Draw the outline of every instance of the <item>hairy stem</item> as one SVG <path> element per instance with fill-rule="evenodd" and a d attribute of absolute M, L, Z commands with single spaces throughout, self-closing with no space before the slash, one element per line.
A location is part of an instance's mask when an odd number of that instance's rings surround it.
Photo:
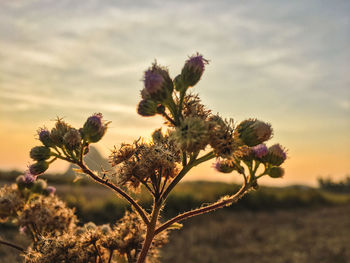
<path fill-rule="evenodd" d="M 213 211 L 215 210 L 231 204 L 234 202 L 236 202 L 241 198 L 248 192 L 249 186 L 245 184 L 243 184 L 243 185 L 237 193 L 232 196 L 229 197 L 218 201 L 212 204 L 190 211 L 186 212 L 175 217 L 166 222 L 156 229 L 155 233 L 156 235 L 165 230 L 173 224 L 189 218 L 195 216 Z"/>
<path fill-rule="evenodd" d="M 123 190 L 117 186 L 107 180 L 103 180 L 92 171 L 81 161 L 80 162 L 76 164 L 81 168 L 83 172 L 90 176 L 92 179 L 101 184 L 107 187 L 108 187 L 116 192 L 129 202 L 131 206 L 133 206 L 138 214 L 139 214 L 146 225 L 149 225 L 150 222 L 146 213 L 140 205 L 129 195 Z"/>
<path fill-rule="evenodd" d="M 145 240 L 142 247 L 141 251 L 138 258 L 137 263 L 144 263 L 147 256 L 149 250 L 151 246 L 153 239 L 155 235 L 156 223 L 157 225 L 159 214 L 161 209 L 161 205 L 158 205 L 155 201 L 153 209 L 150 223 L 147 227 L 147 231 Z"/>
<path fill-rule="evenodd" d="M 165 201 L 167 197 L 172 190 L 181 180 L 190 170 L 190 169 L 199 164 L 209 160 L 215 157 L 215 155 L 213 152 L 209 152 L 209 153 L 205 155 L 200 158 L 188 163 L 187 165 L 183 167 L 183 168 L 175 178 L 169 185 L 164 192 L 161 197 L 160 200 Z"/>
<path fill-rule="evenodd" d="M 0 244 L 1 244 L 11 247 L 20 251 L 23 252 L 25 251 L 25 249 L 21 247 L 20 246 L 10 242 L 5 241 L 0 239 Z"/>

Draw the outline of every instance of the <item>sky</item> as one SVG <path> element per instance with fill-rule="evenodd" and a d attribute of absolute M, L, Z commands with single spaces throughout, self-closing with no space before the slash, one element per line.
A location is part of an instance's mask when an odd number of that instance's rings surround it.
<path fill-rule="evenodd" d="M 195 52 L 199 52 L 210 61 L 200 83 L 192 90 L 199 93 L 204 104 L 214 112 L 239 122 L 251 116 L 271 123 L 274 129 L 274 136 L 270 144 L 279 142 L 288 149 L 288 158 L 284 166 L 286 173 L 283 179 L 261 179 L 264 184 L 281 185 L 299 183 L 315 185 L 318 177 L 330 176 L 337 181 L 350 173 L 350 1 L 256 1 L 211 1 L 180 1 L 54 0 L 1 0 L 0 5 L 0 170 L 16 169 L 25 170 L 30 161 L 28 153 L 38 142 L 35 138 L 37 128 L 45 126 L 51 128 L 57 115 L 80 128 L 87 117 L 96 112 L 102 112 L 107 120 L 112 121 L 108 133 L 97 147 L 106 157 L 113 146 L 125 142 L 131 142 L 140 136 L 146 137 L 163 123 L 159 117 L 144 118 L 136 114 L 136 106 L 140 99 L 143 73 L 156 58 L 160 65 L 168 66 L 172 78 L 180 72 L 185 60 Z M 237 175 L 225 175 L 215 172 L 209 163 L 200 168 L 196 168 L 186 179 L 191 180 L 201 179 L 231 181 L 237 180 Z M 48 172 L 64 171 L 66 164 L 58 162 Z"/>

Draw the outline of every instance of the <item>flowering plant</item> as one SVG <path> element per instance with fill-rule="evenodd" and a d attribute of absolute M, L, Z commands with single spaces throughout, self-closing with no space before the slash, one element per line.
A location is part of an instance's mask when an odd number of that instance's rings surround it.
<path fill-rule="evenodd" d="M 154 262 L 157 258 L 157 249 L 167 242 L 167 230 L 181 227 L 180 222 L 188 218 L 228 206 L 237 201 L 250 191 L 258 188 L 258 179 L 266 175 L 275 178 L 283 177 L 284 170 L 279 166 L 286 160 L 286 151 L 278 144 L 268 147 L 264 144 L 272 137 L 272 125 L 256 119 L 247 119 L 235 126 L 232 119 L 227 120 L 207 109 L 198 96 L 190 91 L 200 80 L 208 62 L 203 56 L 197 53 L 187 60 L 180 74 L 172 80 L 167 69 L 155 63 L 144 73 L 144 87 L 141 92 L 142 98 L 137 107 L 138 114 L 145 116 L 161 115 L 165 118 L 166 132 L 159 129 L 155 130 L 150 141 L 140 139 L 113 149 L 109 159 L 113 170 L 97 172 L 91 170 L 84 162 L 84 157 L 89 151 L 89 146 L 101 140 L 108 128 L 109 123 L 104 120 L 101 113 L 94 114 L 86 120 L 82 128 L 78 129 L 58 118 L 54 126 L 50 131 L 45 128 L 38 129 L 38 136 L 42 145 L 32 148 L 30 155 L 34 162 L 25 176 L 18 176 L 16 184 L 0 188 L 0 219 L 4 221 L 14 219 L 20 230 L 28 235 L 33 241 L 26 250 L 2 240 L 2 244 L 9 245 L 22 251 L 25 262 Z M 108 188 L 127 201 L 133 209 L 115 224 L 97 226 L 93 223 L 79 225 L 73 209 L 68 208 L 55 194 L 54 188 L 47 185 L 45 181 L 37 178 L 57 159 L 61 159 L 80 167 L 77 172 L 85 174 L 98 183 Z M 222 197 L 215 202 L 178 215 L 164 222 L 158 219 L 170 193 L 192 168 L 215 158 L 214 168 L 221 173 L 238 173 L 242 178 L 242 187 L 231 195 Z M 140 190 L 143 186 L 153 198 L 152 212 L 147 212 L 129 192 Z"/>

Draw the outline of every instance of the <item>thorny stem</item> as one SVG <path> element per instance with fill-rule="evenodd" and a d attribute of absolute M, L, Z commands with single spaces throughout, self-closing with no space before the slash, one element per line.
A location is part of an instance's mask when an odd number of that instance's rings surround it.
<path fill-rule="evenodd" d="M 158 217 L 161 209 L 161 205 L 158 205 L 155 201 L 152 213 L 151 220 L 147 227 L 146 237 L 141 250 L 140 254 L 138 258 L 137 263 L 144 263 L 147 256 L 149 250 L 152 244 L 153 239 L 155 235 L 155 233 L 156 225 L 158 221 Z"/>
<path fill-rule="evenodd" d="M 10 242 L 5 241 L 0 239 L 0 244 L 1 244 L 11 247 L 20 251 L 23 252 L 25 251 L 25 249 L 17 245 Z"/>
<path fill-rule="evenodd" d="M 149 225 L 150 222 L 146 213 L 140 205 L 129 195 L 123 190 L 117 186 L 112 183 L 108 182 L 108 180 L 104 180 L 99 177 L 86 166 L 82 160 L 75 164 L 77 164 L 82 170 L 82 171 L 88 175 L 97 182 L 110 188 L 115 191 L 124 198 L 135 208 L 137 213 L 139 214 L 146 225 Z"/>
<path fill-rule="evenodd" d="M 155 234 L 156 235 L 165 230 L 169 227 L 175 223 L 189 218 L 198 215 L 210 212 L 223 207 L 231 204 L 234 202 L 236 202 L 245 195 L 248 191 L 250 186 L 249 184 L 247 185 L 245 180 L 245 182 L 237 193 L 230 197 L 222 200 L 220 200 L 214 203 L 194 210 L 186 212 L 175 217 L 166 222 L 156 229 Z"/>

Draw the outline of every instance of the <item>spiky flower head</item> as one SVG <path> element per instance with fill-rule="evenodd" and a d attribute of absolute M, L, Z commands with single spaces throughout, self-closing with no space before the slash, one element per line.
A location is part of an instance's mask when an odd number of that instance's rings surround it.
<path fill-rule="evenodd" d="M 164 135 L 162 133 L 161 128 L 156 130 L 152 133 L 152 139 L 153 143 L 162 143 L 164 140 Z"/>
<path fill-rule="evenodd" d="M 208 123 L 200 118 L 196 117 L 190 117 L 185 119 L 178 128 L 172 133 L 172 137 L 174 138 L 175 142 L 178 146 L 178 147 L 184 151 L 191 152 L 197 152 L 205 148 L 209 141 Z"/>
<path fill-rule="evenodd" d="M 64 143 L 63 136 L 68 132 L 71 127 L 71 126 L 58 117 L 55 124 L 55 127 L 51 129 L 50 136 L 50 138 L 52 142 L 55 146 L 62 147 Z"/>
<path fill-rule="evenodd" d="M 144 79 L 144 89 L 141 93 L 143 99 L 151 99 L 158 102 L 165 102 L 171 95 L 173 91 L 173 83 L 166 68 L 159 66 L 156 62 L 145 72 Z"/>
<path fill-rule="evenodd" d="M 66 147 L 70 150 L 78 149 L 81 143 L 81 139 L 82 140 L 80 132 L 76 129 L 75 128 L 71 128 L 64 136 L 64 143 Z"/>
<path fill-rule="evenodd" d="M 214 164 L 214 168 L 218 171 L 222 173 L 230 173 L 235 170 L 239 172 L 240 173 L 244 173 L 244 168 L 235 161 L 236 160 L 231 159 L 227 159 L 221 160 L 223 159 L 218 159 L 216 163 Z"/>
<path fill-rule="evenodd" d="M 270 177 L 275 178 L 279 178 L 283 177 L 284 173 L 284 169 L 280 167 L 272 167 L 267 171 L 269 172 L 267 172 Z"/>
<path fill-rule="evenodd" d="M 32 185 L 36 180 L 37 176 L 33 175 L 30 171 L 28 171 L 25 173 L 24 180 L 25 184 L 30 185 Z"/>
<path fill-rule="evenodd" d="M 263 157 L 267 155 L 268 151 L 268 149 L 266 145 L 264 144 L 260 144 L 258 145 L 257 145 L 253 147 L 252 146 L 252 151 L 255 158 L 260 159 Z"/>
<path fill-rule="evenodd" d="M 29 170 L 30 174 L 35 175 L 39 175 L 45 172 L 49 167 L 49 163 L 45 161 L 39 161 L 29 166 Z"/>
<path fill-rule="evenodd" d="M 249 119 L 243 121 L 236 127 L 235 134 L 235 138 L 239 139 L 242 143 L 250 147 L 255 146 L 264 142 L 271 138 L 272 133 L 272 129 L 270 124 L 260 121 L 256 119 Z"/>
<path fill-rule="evenodd" d="M 219 115 L 214 115 L 209 118 L 209 129 L 210 137 L 209 144 L 213 149 L 216 155 L 225 158 L 231 158 L 239 149 L 239 144 L 235 141 L 233 136 L 234 132 L 234 124 L 233 119 L 227 120 L 223 120 Z"/>
<path fill-rule="evenodd" d="M 144 99 L 142 100 L 141 100 L 138 106 L 137 111 L 141 116 L 150 117 L 148 116 L 153 116 L 157 114 L 157 111 L 158 103 L 153 100 L 149 99 Z"/>
<path fill-rule="evenodd" d="M 109 122 L 105 122 L 103 119 L 103 115 L 100 113 L 95 113 L 95 114 L 89 117 L 86 121 L 81 131 L 83 137 L 87 142 L 92 143 L 98 142 L 103 137 L 106 132 Z"/>
<path fill-rule="evenodd" d="M 198 53 L 196 53 L 196 54 L 192 56 L 186 61 L 184 66 L 181 72 L 181 77 L 183 85 L 182 87 L 187 87 L 196 85 L 200 79 L 205 69 L 205 64 L 208 64 L 208 60 L 204 59 L 203 56 Z"/>
<path fill-rule="evenodd" d="M 262 158 L 264 159 L 262 160 L 272 165 L 277 166 L 281 165 L 286 159 L 287 157 L 286 150 L 279 144 L 274 144 L 268 148 L 268 152 L 266 156 Z"/>
<path fill-rule="evenodd" d="M 46 160 L 50 158 L 51 154 L 50 148 L 49 148 L 45 146 L 35 146 L 37 147 L 33 147 L 30 152 L 30 156 L 33 160 L 38 161 L 42 161 Z"/>
<path fill-rule="evenodd" d="M 48 129 L 44 128 L 41 128 L 37 131 L 39 139 L 43 144 L 44 145 L 48 147 L 53 147 L 54 145 L 53 141 L 51 139 L 50 135 L 50 131 Z"/>

